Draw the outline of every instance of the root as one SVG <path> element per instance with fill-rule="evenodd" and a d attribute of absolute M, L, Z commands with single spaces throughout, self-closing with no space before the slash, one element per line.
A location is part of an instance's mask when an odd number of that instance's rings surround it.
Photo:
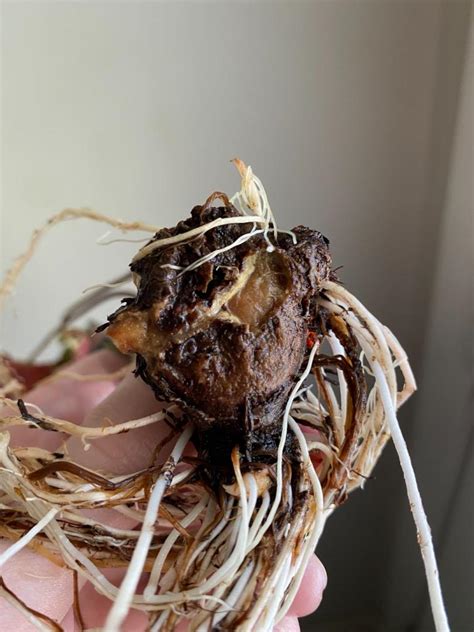
<path fill-rule="evenodd" d="M 24 616 L 26 620 L 38 630 L 42 632 L 62 632 L 62 628 L 54 621 L 45 615 L 33 609 L 28 606 L 6 586 L 4 579 L 0 576 L 0 596 Z"/>
<path fill-rule="evenodd" d="M 80 374 L 67 369 L 59 369 L 49 376 L 41 380 L 38 384 L 44 385 L 50 383 L 63 379 L 73 380 L 79 382 L 98 382 L 103 381 L 112 382 L 116 382 L 121 380 L 132 372 L 135 365 L 135 363 L 130 363 L 111 373 L 93 374 Z"/>
<path fill-rule="evenodd" d="M 97 427 L 80 426 L 69 421 L 51 417 L 40 413 L 35 415 L 31 415 L 25 410 L 19 415 L 6 416 L 0 419 L 0 430 L 12 426 L 22 426 L 63 433 L 69 436 L 75 436 L 81 438 L 87 450 L 88 441 L 95 439 L 104 438 L 111 435 L 121 434 L 131 430 L 144 427 L 165 420 L 168 414 L 176 413 L 178 409 L 175 405 L 171 404 L 164 410 L 144 417 L 113 425 Z M 17 403 L 7 398 L 0 399 L 0 401 L 10 407 L 16 407 Z M 24 405 L 22 400 L 17 401 Z"/>
<path fill-rule="evenodd" d="M 406 444 L 396 416 L 396 410 L 411 394 L 416 388 L 414 378 L 406 357 L 397 340 L 389 330 L 381 325 L 373 315 L 364 308 L 360 302 L 341 286 L 328 282 L 325 288 L 333 303 L 324 302 L 325 307 L 334 313 L 342 314 L 347 324 L 353 328 L 375 378 L 373 409 L 382 408 L 383 416 L 379 422 L 382 428 L 372 428 L 376 435 L 381 435 L 383 444 L 390 433 L 398 454 L 406 485 L 408 498 L 417 530 L 418 540 L 424 563 L 434 622 L 437 631 L 442 632 L 450 629 L 443 601 L 439 576 L 431 533 L 423 506 L 415 475 Z M 395 366 L 399 366 L 404 378 L 404 385 L 401 392 L 397 394 L 395 371 Z M 370 457 L 369 462 L 376 461 L 383 445 L 378 444 Z"/>
<path fill-rule="evenodd" d="M 448 621 L 443 600 L 438 570 L 430 528 L 427 520 L 412 464 L 404 438 L 397 420 L 395 410 L 388 388 L 384 373 L 379 363 L 375 361 L 372 365 L 384 405 L 393 441 L 398 454 L 405 481 L 410 506 L 416 527 L 418 540 L 424 564 L 435 626 L 438 632 L 443 632 L 449 629 Z"/>
<path fill-rule="evenodd" d="M 137 585 L 144 568 L 149 549 L 154 535 L 154 527 L 158 514 L 161 501 L 166 490 L 171 483 L 174 470 L 193 432 L 192 426 L 188 426 L 183 432 L 176 444 L 170 456 L 165 464 L 159 477 L 154 485 L 147 507 L 140 534 L 126 573 L 119 590 L 116 598 L 105 623 L 104 632 L 113 632 L 119 629 L 121 624 L 127 615 L 134 596 Z"/>
<path fill-rule="evenodd" d="M 217 227 L 235 224 L 264 224 L 265 220 L 259 216 L 252 216 L 247 215 L 243 216 L 219 218 L 206 224 L 177 235 L 153 241 L 149 244 L 140 249 L 131 262 L 135 262 L 152 253 L 154 250 L 177 243 L 189 241 Z"/>
<path fill-rule="evenodd" d="M 0 479 L 5 496 L 15 502 L 9 513 L 14 535 L 22 533 L 15 525 L 46 524 L 42 535 L 36 534 L 47 551 L 58 550 L 63 560 L 113 602 L 105 630 L 118 630 L 130 607 L 150 612 L 150 630 L 172 630 L 182 617 L 188 620 L 191 631 L 207 626 L 243 631 L 271 629 L 286 613 L 298 589 L 308 561 L 320 537 L 328 516 L 370 473 L 390 433 L 387 418 L 390 409 L 402 403 L 414 388 L 414 381 L 405 357 L 395 338 L 372 317 L 341 286 L 328 282 L 319 301 L 329 315 L 325 327 L 326 333 L 309 353 L 306 366 L 290 395 L 283 415 L 280 439 L 274 465 L 274 481 L 259 487 L 256 471 L 241 471 L 244 461 L 236 448 L 231 456 L 236 483 L 214 496 L 201 482 L 195 465 L 174 471 L 192 430 L 182 431 L 167 465 L 158 477 L 150 495 L 139 473 L 123 478 L 95 478 L 68 466 L 44 466 L 45 453 L 9 449 L 5 432 L 1 461 L 5 474 Z M 69 422 L 23 411 L 23 415 L 2 419 L 3 425 L 31 424 L 91 440 L 164 420 L 166 411 L 141 419 L 101 428 L 80 428 Z M 132 517 L 141 525 L 139 532 L 113 529 L 80 515 L 79 507 L 108 507 Z M 99 569 L 103 565 L 128 568 L 120 590 L 111 585 Z M 311 370 L 318 375 L 319 392 L 315 394 L 303 385 Z M 24 471 L 36 471 L 39 464 L 46 476 L 40 481 L 24 481 Z M 151 573 L 143 594 L 136 594 L 137 583 L 144 569 Z M 284 459 L 286 444 L 290 436 L 295 446 L 290 466 Z M 81 550 L 84 545 L 97 548 L 93 561 Z M 317 353 L 326 339 L 334 356 Z M 406 382 L 398 393 L 396 371 L 401 370 Z M 321 462 L 316 470 L 310 457 L 316 450 Z M 377 369 L 382 372 L 387 391 L 382 392 Z M 327 371 L 335 368 L 336 384 L 327 378 Z M 361 351 L 369 362 L 369 368 L 359 362 Z M 305 435 L 299 424 L 314 429 Z M 17 536 L 18 546 L 31 544 Z M 138 503 L 139 510 L 130 508 L 130 502 Z"/>
<path fill-rule="evenodd" d="M 138 221 L 130 222 L 125 222 L 94 211 L 89 209 L 65 209 L 50 218 L 42 228 L 35 230 L 31 239 L 28 249 L 20 256 L 15 261 L 12 266 L 7 272 L 0 288 L 0 309 L 2 308 L 5 298 L 11 293 L 20 274 L 25 266 L 32 257 L 42 236 L 49 230 L 56 225 L 65 221 L 76 219 L 88 219 L 108 224 L 123 231 L 135 231 L 137 230 L 154 233 L 158 231 L 158 228 Z"/>

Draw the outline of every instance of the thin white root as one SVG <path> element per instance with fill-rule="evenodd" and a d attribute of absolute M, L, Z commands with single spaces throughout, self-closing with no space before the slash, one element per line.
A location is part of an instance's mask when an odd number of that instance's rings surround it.
<path fill-rule="evenodd" d="M 274 518 L 281 499 L 282 489 L 282 478 L 283 456 L 284 448 L 287 434 L 291 408 L 296 397 L 303 384 L 311 371 L 315 355 L 318 350 L 316 344 L 311 351 L 306 367 L 295 386 L 290 393 L 285 409 L 282 422 L 282 427 L 281 436 L 278 448 L 276 470 L 276 474 L 277 480 L 274 501 L 266 520 L 259 533 L 260 539 L 264 535 Z"/>
<path fill-rule="evenodd" d="M 161 574 L 166 559 L 180 535 L 175 528 L 168 536 L 160 550 L 154 562 L 152 570 L 146 587 L 144 591 L 144 598 L 150 601 L 157 592 Z M 206 495 L 186 517 L 181 521 L 181 525 L 185 528 L 192 524 L 200 515 L 206 506 L 210 497 Z"/>
<path fill-rule="evenodd" d="M 141 531 L 125 576 L 122 582 L 115 601 L 108 615 L 104 628 L 104 632 L 115 632 L 120 629 L 121 624 L 127 615 L 133 599 L 139 580 L 144 568 L 145 562 L 155 530 L 155 524 L 163 495 L 171 481 L 172 473 L 184 450 L 193 432 L 193 425 L 188 425 L 183 432 L 172 451 L 170 456 L 152 490 L 146 511 Z"/>
<path fill-rule="evenodd" d="M 165 419 L 167 411 L 164 410 L 144 417 L 113 425 L 112 424 L 99 427 L 80 426 L 72 422 L 43 415 L 36 415 L 37 422 L 30 420 L 26 420 L 19 416 L 7 416 L 0 419 L 0 428 L 12 426 L 21 426 L 37 428 L 65 433 L 71 436 L 75 436 L 79 437 L 83 440 L 90 440 L 123 433 L 135 429 L 147 426 L 156 423 Z M 2 401 L 8 405 L 16 403 L 6 398 Z M 177 411 L 177 407 L 172 405 L 167 410 L 171 412 Z"/>
<path fill-rule="evenodd" d="M 132 263 L 137 261 L 148 255 L 155 250 L 173 244 L 188 241 L 197 237 L 205 233 L 214 228 L 227 225 L 236 224 L 264 224 L 265 220 L 260 216 L 245 215 L 245 216 L 228 217 L 218 218 L 206 224 L 189 230 L 174 236 L 153 241 L 140 249 L 133 259 Z"/>
<path fill-rule="evenodd" d="M 254 228 L 249 232 L 242 235 L 229 245 L 216 250 L 202 257 L 195 261 L 187 267 L 181 270 L 178 276 L 181 276 L 190 271 L 196 269 L 204 263 L 213 259 L 217 255 L 230 250 L 244 243 L 256 235 L 263 233 L 264 231 L 260 229 L 259 230 L 255 229 L 255 224 Z"/>
<path fill-rule="evenodd" d="M 132 282 L 132 277 L 130 274 L 130 277 L 117 282 L 109 283 L 103 282 L 105 283 L 99 283 L 89 286 L 82 290 L 82 295 L 92 291 L 103 288 L 107 289 L 111 289 L 124 286 Z"/>
<path fill-rule="evenodd" d="M 148 238 L 139 238 L 135 239 L 131 238 L 115 238 L 107 239 L 111 235 L 113 231 L 108 230 L 96 240 L 96 244 L 104 246 L 109 245 L 115 243 L 143 243 L 150 240 Z"/>
<path fill-rule="evenodd" d="M 99 381 L 115 382 L 121 380 L 127 375 L 131 373 L 134 367 L 134 363 L 130 363 L 113 372 L 97 374 L 81 374 L 67 369 L 57 370 L 51 375 L 41 380 L 38 384 L 44 385 L 50 383 L 63 379 L 73 380 L 80 382 L 101 382 Z"/>
<path fill-rule="evenodd" d="M 433 617 L 437 632 L 449 632 L 449 625 L 443 599 L 438 570 L 430 528 L 427 520 L 412 464 L 405 441 L 399 425 L 384 373 L 379 363 L 375 361 L 372 366 L 384 406 L 393 441 L 399 458 L 404 477 L 413 518 L 417 529 L 418 541 L 423 559 L 428 586 Z"/>
<path fill-rule="evenodd" d="M 369 460 L 374 464 L 390 432 L 397 451 L 405 481 L 410 505 L 417 530 L 419 544 L 424 564 L 434 622 L 438 632 L 449 632 L 449 625 L 444 605 L 435 554 L 430 530 L 406 444 L 396 416 L 396 410 L 412 393 L 416 387 L 414 377 L 406 355 L 394 335 L 373 316 L 360 302 L 341 286 L 327 281 L 325 288 L 331 301 L 321 301 L 324 306 L 334 313 L 340 314 L 353 329 L 366 357 L 376 381 L 374 393 L 374 397 L 369 396 L 373 409 L 371 414 L 376 414 L 379 408 L 381 411 L 380 426 L 376 433 L 382 439 Z M 401 392 L 397 393 L 396 385 L 395 366 L 400 369 L 404 378 L 404 384 Z M 389 427 L 384 432 L 384 423 Z M 370 454 L 363 452 L 365 459 Z M 394 364 L 391 352 L 396 360 Z"/>
<path fill-rule="evenodd" d="M 22 537 L 4 551 L 0 556 L 0 570 L 4 564 L 32 541 L 35 536 L 42 531 L 57 514 L 59 510 L 55 508 L 53 508 L 40 520 Z"/>
<path fill-rule="evenodd" d="M 323 531 L 326 520 L 332 512 L 332 508 L 325 507 L 324 495 L 321 484 L 310 458 L 306 440 L 299 426 L 294 419 L 290 418 L 290 426 L 298 441 L 302 454 L 303 459 L 306 467 L 313 487 L 313 491 L 316 502 L 316 514 L 312 530 L 308 535 L 307 540 L 304 544 L 299 559 L 293 564 L 294 572 L 294 576 L 293 583 L 290 589 L 286 594 L 284 603 L 280 607 L 276 621 L 280 621 L 285 616 L 295 597 L 299 588 L 309 560 L 315 549 Z"/>

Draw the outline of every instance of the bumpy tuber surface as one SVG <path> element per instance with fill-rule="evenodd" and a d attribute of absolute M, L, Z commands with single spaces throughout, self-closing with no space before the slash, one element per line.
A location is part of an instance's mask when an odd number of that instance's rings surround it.
<path fill-rule="evenodd" d="M 201 430 L 224 428 L 235 439 L 264 427 L 268 429 L 278 423 L 289 392 L 302 366 L 307 350 L 308 333 L 316 329 L 316 303 L 322 283 L 331 277 L 328 241 L 318 232 L 301 226 L 294 229 L 295 243 L 291 235 L 281 235 L 271 252 L 262 234 L 256 234 L 244 243 L 219 254 L 195 269 L 181 273 L 192 263 L 208 254 L 226 247 L 248 232 L 248 224 L 227 224 L 185 241 L 163 246 L 134 261 L 131 266 L 138 288 L 136 297 L 109 317 L 108 334 L 123 353 L 137 353 L 137 372 L 154 390 L 159 399 L 180 402 Z M 194 208 L 190 219 L 179 223 L 175 228 L 158 231 L 151 243 L 181 234 L 220 218 L 237 216 L 241 213 L 223 196 L 225 205 L 217 207 L 206 204 Z"/>

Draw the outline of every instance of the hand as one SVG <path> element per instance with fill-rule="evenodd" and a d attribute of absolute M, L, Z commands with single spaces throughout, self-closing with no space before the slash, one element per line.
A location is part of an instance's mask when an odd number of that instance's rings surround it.
<path fill-rule="evenodd" d="M 113 375 L 123 364 L 123 359 L 111 351 L 101 351 L 88 355 L 67 368 L 82 375 L 107 374 L 101 381 L 79 381 L 66 378 L 36 387 L 23 397 L 26 402 L 35 403 L 47 414 L 90 426 L 101 426 L 105 417 L 118 422 L 147 415 L 156 411 L 157 403 L 149 388 L 130 374 L 117 385 L 113 380 Z M 66 632 L 76 631 L 73 610 L 73 579 L 71 571 L 59 567 L 28 549 L 23 549 L 0 570 L 7 587 L 30 607 L 57 621 Z M 126 434 L 109 436 L 106 440 L 95 440 L 88 451 L 84 451 L 81 442 L 73 438 L 66 442 L 71 459 L 90 468 L 121 474 L 140 469 L 151 458 L 160 433 L 159 425 L 152 425 Z M 319 606 L 327 580 L 324 568 L 314 555 L 307 568 L 299 591 L 287 615 L 275 628 L 275 632 L 295 632 L 299 630 L 298 618 L 310 614 Z M 87 628 L 102 628 L 111 603 L 95 591 L 91 584 L 81 584 L 79 596 L 81 611 Z M 12 445 L 37 445 L 52 451 L 60 448 L 63 438 L 56 433 L 17 427 L 11 429 Z M 0 630 L 14 630 L 18 632 L 28 632 L 35 629 L 17 610 L 0 598 Z M 146 629 L 147 618 L 142 612 L 131 610 L 123 630 L 138 632 Z M 119 586 L 124 573 L 122 569 L 104 570 L 108 578 Z M 0 540 L 0 553 L 12 543 Z M 110 512 L 110 520 L 117 524 L 117 512 Z"/>

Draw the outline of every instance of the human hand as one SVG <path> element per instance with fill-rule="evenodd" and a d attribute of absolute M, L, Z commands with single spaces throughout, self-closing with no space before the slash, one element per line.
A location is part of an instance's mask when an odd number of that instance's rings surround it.
<path fill-rule="evenodd" d="M 46 414 L 90 426 L 102 426 L 105 417 L 116 423 L 147 415 L 156 411 L 158 405 L 150 389 L 130 374 L 117 385 L 113 377 L 124 361 L 119 355 L 109 351 L 100 351 L 89 355 L 67 368 L 81 375 L 105 374 L 100 381 L 81 381 L 65 378 L 38 386 L 25 395 L 25 401 L 38 405 Z M 64 631 L 73 632 L 77 629 L 73 609 L 73 574 L 68 569 L 59 567 L 28 549 L 23 549 L 0 569 L 0 573 L 9 589 L 27 605 L 58 622 Z M 125 434 L 108 436 L 106 440 L 95 440 L 86 453 L 79 439 L 68 439 L 67 448 L 71 459 L 89 468 L 107 471 L 118 475 L 141 469 L 152 456 L 162 430 L 157 423 Z M 299 590 L 287 615 L 275 628 L 275 632 L 297 632 L 299 628 L 298 618 L 310 614 L 319 606 L 326 583 L 325 569 L 314 555 L 306 570 Z M 86 628 L 102 628 L 111 602 L 95 591 L 91 583 L 80 585 L 79 598 L 81 611 Z M 62 437 L 55 433 L 21 427 L 11 428 L 12 445 L 35 445 L 53 451 L 61 447 Z M 36 628 L 19 612 L 0 597 L 0 630 L 27 632 Z M 136 632 L 146 629 L 147 617 L 141 611 L 131 610 L 123 629 Z M 110 581 L 119 585 L 124 573 L 121 569 L 104 570 Z M 11 543 L 6 540 L 0 540 L 0 555 Z M 115 526 L 120 526 L 115 513 L 109 512 Z"/>

